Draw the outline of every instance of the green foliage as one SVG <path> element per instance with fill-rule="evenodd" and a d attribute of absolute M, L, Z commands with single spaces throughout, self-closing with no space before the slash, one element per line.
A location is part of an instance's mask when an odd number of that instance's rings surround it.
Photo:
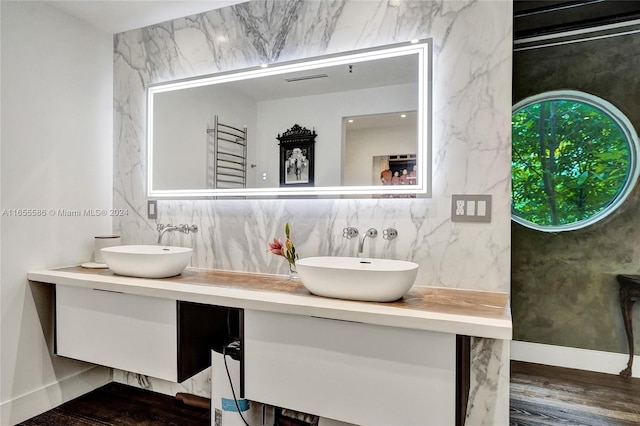
<path fill-rule="evenodd" d="M 614 120 L 604 112 L 590 105 L 570 100 L 552 100 L 533 104 L 517 111 L 512 116 L 512 213 L 524 219 L 540 225 L 548 226 L 569 224 L 586 219 L 596 214 L 613 202 L 624 185 L 630 172 L 631 159 L 629 145 L 622 130 Z"/>

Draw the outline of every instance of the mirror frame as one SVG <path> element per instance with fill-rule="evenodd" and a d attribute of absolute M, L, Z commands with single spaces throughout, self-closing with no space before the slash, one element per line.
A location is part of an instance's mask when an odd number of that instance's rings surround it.
<path fill-rule="evenodd" d="M 202 76 L 147 85 L 146 90 L 146 191 L 148 199 L 192 199 L 249 197 L 262 198 L 299 198 L 317 197 L 330 198 L 378 196 L 386 195 L 404 197 L 412 196 L 423 197 L 431 197 L 431 118 L 432 74 L 431 67 L 432 39 L 423 39 L 372 48 L 344 52 L 337 54 L 306 58 L 301 60 L 278 63 Z M 291 72 L 315 69 L 321 67 L 348 64 L 405 55 L 418 54 L 418 101 L 417 158 L 419 162 L 416 185 L 388 186 L 346 186 L 300 187 L 246 188 L 236 189 L 195 189 L 163 190 L 153 189 L 153 96 L 160 93 L 280 74 Z"/>

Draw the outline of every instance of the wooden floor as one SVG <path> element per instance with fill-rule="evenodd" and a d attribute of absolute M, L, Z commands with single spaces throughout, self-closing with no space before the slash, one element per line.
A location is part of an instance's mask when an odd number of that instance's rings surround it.
<path fill-rule="evenodd" d="M 566 425 L 603 426 L 624 425 L 640 425 L 640 379 L 624 379 L 616 375 L 589 372 L 570 369 L 518 362 L 513 361 L 511 365 L 510 408 L 510 422 L 511 426 Z"/>
<path fill-rule="evenodd" d="M 20 424 L 27 426 L 77 426 L 100 425 L 134 426 L 163 426 L 167 425 L 184 426 L 210 426 L 210 415 L 209 410 L 186 405 L 177 399 L 173 397 L 116 383 L 110 383 L 102 387 Z"/>
<path fill-rule="evenodd" d="M 510 425 L 515 426 L 574 425 L 595 426 L 640 425 L 640 379 L 623 379 L 615 375 L 596 373 L 518 362 L 511 362 Z M 175 398 L 115 383 L 110 384 L 20 424 L 27 426 L 75 426 L 104 425 L 131 426 L 135 425 L 158 426 L 170 425 L 189 426 L 210 426 L 210 415 L 208 410 L 185 405 Z"/>

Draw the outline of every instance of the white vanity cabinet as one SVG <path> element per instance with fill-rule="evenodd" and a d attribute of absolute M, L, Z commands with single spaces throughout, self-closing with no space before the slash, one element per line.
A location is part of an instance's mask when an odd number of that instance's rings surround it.
<path fill-rule="evenodd" d="M 229 331 L 235 336 L 239 335 L 239 311 L 231 308 L 102 290 L 61 285 L 56 285 L 56 354 L 67 357 L 175 382 L 181 382 L 210 366 L 210 349 L 226 344 L 229 340 Z"/>
<path fill-rule="evenodd" d="M 81 288 L 57 285 L 56 290 L 56 352 L 59 355 L 177 382 L 177 312 L 175 300 L 154 298 Z"/>
<path fill-rule="evenodd" d="M 305 316 L 245 310 L 244 317 L 244 363 L 245 397 L 250 400 L 293 409 L 355 424 L 372 425 L 455 425 L 456 418 L 456 335 L 452 334 L 390 327 Z"/>
<path fill-rule="evenodd" d="M 226 347 L 232 337 L 241 339 L 243 354 L 240 393 L 243 398 L 360 425 L 464 425 L 468 402 L 470 412 L 484 410 L 486 403 L 508 408 L 508 393 L 492 396 L 493 379 L 481 377 L 490 360 L 482 357 L 470 357 L 470 336 L 507 341 L 511 339 L 512 328 L 508 294 L 470 290 L 414 286 L 403 300 L 387 303 L 370 303 L 324 298 L 309 294 L 300 283 L 285 276 L 187 268 L 180 276 L 153 280 L 118 276 L 104 270 L 90 270 L 75 266 L 27 273 L 29 280 L 56 285 L 56 312 L 57 354 L 180 383 L 211 364 L 211 349 Z M 485 380 L 487 392 L 477 392 L 477 380 Z M 498 416 L 508 423 L 508 410 Z M 469 393 L 473 379 L 474 391 Z"/>

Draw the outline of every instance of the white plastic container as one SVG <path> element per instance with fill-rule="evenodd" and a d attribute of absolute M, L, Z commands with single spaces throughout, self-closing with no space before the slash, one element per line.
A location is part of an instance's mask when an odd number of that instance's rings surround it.
<path fill-rule="evenodd" d="M 212 350 L 212 384 L 211 417 L 213 426 L 243 426 L 245 425 L 238 411 L 238 407 L 244 418 L 251 424 L 253 416 L 251 402 L 245 399 L 240 397 L 240 361 L 228 354 L 225 356 L 221 353 Z M 233 391 L 232 393 L 231 382 L 233 385 Z M 229 354 L 235 351 L 229 350 Z M 236 354 L 239 349 L 235 350 Z M 229 374 L 226 373 L 228 368 Z"/>

